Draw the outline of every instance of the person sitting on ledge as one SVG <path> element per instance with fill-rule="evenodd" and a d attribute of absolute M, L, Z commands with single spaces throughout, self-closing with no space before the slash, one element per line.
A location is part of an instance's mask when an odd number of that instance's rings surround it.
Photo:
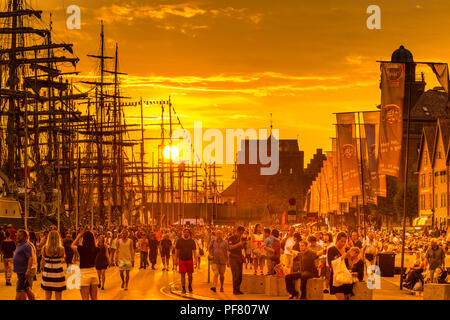
<path fill-rule="evenodd" d="M 313 278 L 318 277 L 318 271 L 315 262 L 318 257 L 316 252 L 313 251 L 308 248 L 308 242 L 303 240 L 299 242 L 299 246 L 300 252 L 297 254 L 296 261 L 298 261 L 298 265 L 299 271 L 286 275 L 285 279 L 286 285 L 286 289 L 291 295 L 289 299 L 293 299 L 298 297 L 299 293 L 295 288 L 295 280 L 300 279 L 301 300 L 306 300 L 306 290 L 307 280 Z"/>

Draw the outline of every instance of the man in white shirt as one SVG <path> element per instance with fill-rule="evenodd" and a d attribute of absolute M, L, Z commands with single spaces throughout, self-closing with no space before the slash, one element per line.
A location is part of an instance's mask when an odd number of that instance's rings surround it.
<path fill-rule="evenodd" d="M 293 256 L 292 249 L 295 243 L 293 235 L 294 235 L 295 231 L 295 227 L 291 227 L 288 234 L 287 234 L 283 240 L 285 243 L 284 248 L 285 266 L 290 270 L 292 269 L 293 263 Z"/>

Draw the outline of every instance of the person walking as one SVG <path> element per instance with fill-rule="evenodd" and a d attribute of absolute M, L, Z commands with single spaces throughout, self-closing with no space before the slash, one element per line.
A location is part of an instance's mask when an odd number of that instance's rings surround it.
<path fill-rule="evenodd" d="M 118 238 L 117 233 L 118 232 L 114 231 L 111 240 L 110 248 L 111 264 L 112 266 L 116 266 L 116 256 L 117 242 Z"/>
<path fill-rule="evenodd" d="M 97 271 L 98 279 L 99 281 L 98 288 L 101 288 L 101 290 L 104 290 L 105 281 L 106 277 L 106 270 L 110 262 L 109 249 L 106 247 L 104 235 L 103 237 L 102 235 L 98 237 L 98 249 L 95 262 L 95 267 Z"/>
<path fill-rule="evenodd" d="M 119 267 L 120 276 L 122 281 L 121 288 L 127 290 L 128 290 L 128 287 L 131 269 L 134 267 L 134 255 L 135 257 L 134 249 L 133 240 L 129 238 L 129 233 L 125 228 L 121 234 L 121 238 L 117 241 L 116 258 L 116 263 Z"/>
<path fill-rule="evenodd" d="M 228 258 L 228 242 L 223 239 L 223 230 L 217 230 L 216 235 L 216 239 L 212 241 L 208 250 L 209 254 L 209 259 L 211 260 L 212 270 L 214 274 L 211 290 L 216 293 L 216 289 L 219 276 L 220 276 L 220 292 L 225 292 L 223 287 L 224 283 L 224 279 L 226 267 L 229 263 Z"/>
<path fill-rule="evenodd" d="M 179 270 L 181 279 L 182 289 L 182 293 L 185 294 L 186 292 L 186 272 L 188 275 L 188 288 L 189 292 L 193 292 L 192 286 L 194 267 L 197 263 L 196 250 L 196 246 L 195 242 L 192 238 L 191 232 L 188 228 L 183 231 L 183 237 L 178 239 L 176 243 L 176 248 L 175 255 L 178 260 Z"/>
<path fill-rule="evenodd" d="M 152 265 L 152 270 L 155 270 L 155 266 L 157 262 L 158 250 L 159 246 L 159 242 L 155 233 L 153 232 L 150 233 L 150 237 L 148 240 L 149 256 L 150 262 Z"/>
<path fill-rule="evenodd" d="M 173 267 L 173 271 L 177 269 L 178 269 L 178 259 L 176 253 L 176 245 L 178 241 L 178 240 L 182 238 L 182 232 L 177 232 L 175 236 L 174 243 L 172 251 Z"/>
<path fill-rule="evenodd" d="M 68 266 L 73 264 L 73 259 L 74 253 L 71 247 L 71 245 L 73 241 L 72 236 L 70 232 L 66 232 L 65 237 L 63 241 L 63 245 L 65 252 L 65 260 L 67 268 Z"/>
<path fill-rule="evenodd" d="M 14 252 L 16 248 L 15 242 L 11 239 L 8 232 L 6 232 L 5 237 L 7 237 L 3 240 L 1 248 L 1 252 L 3 256 L 3 260 L 5 272 L 5 278 L 6 284 L 7 286 L 11 286 L 11 280 L 13 268 L 13 260 Z"/>
<path fill-rule="evenodd" d="M 32 249 L 28 241 L 28 232 L 22 229 L 18 229 L 16 236 L 18 245 L 14 253 L 13 260 L 14 271 L 17 275 L 18 278 L 16 290 L 16 300 L 26 300 L 27 298 L 30 300 L 35 300 L 35 296 L 31 289 L 31 287 L 28 279 L 33 265 L 33 258 Z"/>
<path fill-rule="evenodd" d="M 161 257 L 163 264 L 163 270 L 161 271 L 169 271 L 169 267 L 170 255 L 172 247 L 172 242 L 169 238 L 169 234 L 165 233 L 162 240 L 161 239 L 160 247 Z"/>
<path fill-rule="evenodd" d="M 59 233 L 53 229 L 48 235 L 46 244 L 42 249 L 43 262 L 40 264 L 43 265 L 41 286 L 45 293 L 46 300 L 51 300 L 54 291 L 56 300 L 62 300 L 62 291 L 66 290 L 66 281 L 62 264 L 64 260 L 64 252 L 65 252 Z"/>
<path fill-rule="evenodd" d="M 261 225 L 262 224 L 256 224 L 251 239 L 252 256 L 254 265 L 254 275 L 257 275 L 258 265 L 260 268 L 260 274 L 263 275 L 264 262 L 265 260 L 263 255 L 261 251 L 264 240 L 263 229 Z"/>
<path fill-rule="evenodd" d="M 281 249 L 281 244 L 279 240 L 278 239 L 279 235 L 279 231 L 277 229 L 273 229 L 271 232 L 271 236 L 265 239 L 264 243 L 264 247 L 265 249 L 268 253 L 268 257 L 267 261 L 268 271 L 267 275 L 274 275 L 275 273 L 275 269 L 274 271 L 275 266 L 279 264 L 280 263 Z"/>
<path fill-rule="evenodd" d="M 141 233 L 140 234 L 140 238 L 138 241 L 139 250 L 140 254 L 140 268 L 138 269 L 145 269 L 148 265 L 149 245 L 149 240 L 145 232 Z"/>
<path fill-rule="evenodd" d="M 437 239 L 432 239 L 430 242 L 430 246 L 426 252 L 425 256 L 426 260 L 426 265 L 428 266 L 430 273 L 430 278 L 432 283 L 436 283 L 437 282 L 434 275 L 436 270 L 439 268 L 444 271 L 445 269 L 445 253 L 443 249 L 438 244 L 438 243 Z"/>
<path fill-rule="evenodd" d="M 370 232 L 367 237 L 363 244 L 362 252 L 362 256 L 368 261 L 368 265 L 374 265 L 375 263 L 375 259 L 377 255 L 379 250 L 378 247 L 378 243 L 373 232 Z"/>
<path fill-rule="evenodd" d="M 243 294 L 240 290 L 240 286 L 242 281 L 243 265 L 244 260 L 243 251 L 246 245 L 245 241 L 241 238 L 245 230 L 243 226 L 238 226 L 235 230 L 235 234 L 228 238 L 228 242 L 229 264 L 232 272 L 233 286 L 233 294 L 238 295 Z"/>
<path fill-rule="evenodd" d="M 80 285 L 80 293 L 83 300 L 97 300 L 97 287 L 99 283 L 97 273 L 95 267 L 95 261 L 97 256 L 98 250 L 96 245 L 95 238 L 94 234 L 90 231 L 85 231 L 83 227 L 76 238 L 73 242 L 71 247 L 74 251 L 78 252 L 80 260 L 80 265 L 79 265 L 81 274 Z M 82 240 L 82 244 L 80 246 L 80 240 Z"/>
<path fill-rule="evenodd" d="M 199 234 L 196 234 L 194 238 L 194 240 L 196 244 L 196 252 L 197 262 L 197 266 L 196 268 L 200 269 L 201 259 L 202 256 L 204 255 L 203 242 Z"/>

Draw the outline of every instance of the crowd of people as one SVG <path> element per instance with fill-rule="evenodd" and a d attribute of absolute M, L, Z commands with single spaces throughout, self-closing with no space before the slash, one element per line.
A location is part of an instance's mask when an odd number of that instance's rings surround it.
<path fill-rule="evenodd" d="M 321 278 L 325 280 L 324 293 L 333 294 L 342 301 L 352 296 L 354 283 L 368 279 L 367 266 L 377 265 L 377 256 L 382 252 L 402 253 L 402 239 L 400 234 L 377 231 L 369 229 L 365 235 L 363 230 L 341 228 L 314 231 L 306 225 L 291 226 L 284 231 L 276 226 L 268 228 L 258 224 L 247 226 L 174 226 L 166 228 L 155 228 L 151 226 L 118 226 L 70 229 L 64 229 L 59 232 L 54 228 L 38 232 L 14 229 L 11 225 L 0 227 L 0 246 L 5 272 L 5 286 L 12 286 L 12 273 L 17 273 L 16 299 L 36 299 L 32 289 L 38 273 L 42 274 L 40 286 L 45 292 L 45 298 L 60 300 L 67 287 L 67 280 L 64 270 L 77 263 L 80 270 L 80 293 L 83 300 L 98 299 L 97 290 L 105 290 L 107 268 L 118 267 L 122 290 L 128 290 L 131 270 L 135 267 L 135 257 L 139 259 L 139 269 L 156 269 L 161 266 L 156 262 L 160 257 L 162 264 L 161 272 L 179 271 L 182 293 L 193 292 L 193 275 L 195 268 L 199 269 L 203 255 L 208 260 L 213 274 L 211 292 L 223 292 L 226 269 L 231 268 L 233 295 L 242 295 L 241 286 L 244 269 L 255 275 L 272 275 L 285 277 L 286 289 L 290 294 L 290 299 L 307 299 L 307 281 L 312 278 Z M 402 276 L 406 288 L 415 289 L 426 282 L 445 281 L 446 273 L 445 259 L 449 252 L 450 239 L 448 232 L 438 234 L 418 233 L 406 235 L 405 251 L 414 256 L 413 263 L 405 265 L 405 271 Z M 300 280 L 300 292 L 296 291 L 295 280 Z"/>

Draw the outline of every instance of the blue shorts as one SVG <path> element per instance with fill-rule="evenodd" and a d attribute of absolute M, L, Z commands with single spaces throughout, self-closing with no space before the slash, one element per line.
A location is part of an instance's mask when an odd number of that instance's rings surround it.
<path fill-rule="evenodd" d="M 17 273 L 18 279 L 16 289 L 17 292 L 21 292 L 26 291 L 26 289 L 30 287 L 30 284 L 28 280 L 25 275 L 25 273 Z"/>

